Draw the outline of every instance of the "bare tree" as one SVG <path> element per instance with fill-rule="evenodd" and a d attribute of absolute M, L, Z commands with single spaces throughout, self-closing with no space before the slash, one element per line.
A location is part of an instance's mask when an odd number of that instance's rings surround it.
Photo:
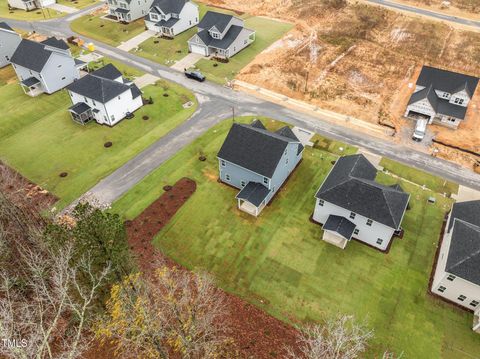
<path fill-rule="evenodd" d="M 368 342 L 373 336 L 373 331 L 367 329 L 364 325 L 356 323 L 354 317 L 349 315 L 341 315 L 335 318 L 327 320 L 324 325 L 308 325 L 301 333 L 298 340 L 299 348 L 297 352 L 292 348 L 288 348 L 288 358 L 295 359 L 299 358 L 306 359 L 352 359 L 356 358 L 365 351 Z"/>
<path fill-rule="evenodd" d="M 205 273 L 196 274 L 180 269 L 161 266 L 148 279 L 136 274 L 126 277 L 122 283 L 113 286 L 107 308 L 109 315 L 99 327 L 97 333 L 103 339 L 115 341 L 120 351 L 124 353 L 134 353 L 141 357 L 167 358 L 174 353 L 184 358 L 213 358 L 230 349 L 231 341 L 228 337 L 224 322 L 225 306 L 222 293 L 216 289 L 211 278 Z"/>

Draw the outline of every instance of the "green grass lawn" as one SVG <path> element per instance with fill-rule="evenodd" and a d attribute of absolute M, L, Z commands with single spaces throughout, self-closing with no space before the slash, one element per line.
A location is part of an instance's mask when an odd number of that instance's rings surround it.
<path fill-rule="evenodd" d="M 71 26 L 72 30 L 80 34 L 101 42 L 103 42 L 112 46 L 117 46 L 141 33 L 145 30 L 144 19 L 142 18 L 128 24 L 124 24 L 100 18 L 106 14 L 96 15 L 97 16 L 89 15 L 83 16 L 71 22 Z"/>
<path fill-rule="evenodd" d="M 57 207 L 61 208 L 84 193 L 101 179 L 123 164 L 191 116 L 197 106 L 185 110 L 182 106 L 187 101 L 195 101 L 194 95 L 183 87 L 160 80 L 156 85 L 148 86 L 143 89 L 145 98 L 152 96 L 154 105 L 147 105 L 136 111 L 134 119 L 123 121 L 112 128 L 93 123 L 83 126 L 74 123 L 66 109 L 71 105 L 67 91 L 61 91 L 52 95 L 43 95 L 33 98 L 24 95 L 19 85 L 15 83 L 0 87 L 0 101 L 2 105 L 2 117 L 0 121 L 0 159 L 8 163 L 29 179 L 50 191 L 61 199 Z M 102 145 L 108 141 L 113 142 L 113 146 L 107 149 Z M 65 179 L 59 177 L 60 172 L 69 172 Z M 150 116 L 148 121 L 141 119 L 145 115 Z M 168 93 L 170 97 L 164 97 L 163 93 Z"/>
<path fill-rule="evenodd" d="M 44 8 L 46 9 L 38 9 L 26 12 L 27 11 L 19 9 L 15 9 L 9 10 L 7 0 L 0 0 L 0 17 L 13 19 L 20 20 L 44 20 L 48 19 L 57 18 L 66 15 L 65 13 L 59 12 L 52 9 Z"/>
<path fill-rule="evenodd" d="M 72 7 L 80 9 L 82 9 L 89 6 L 94 4 L 98 2 L 95 0 L 57 0 L 57 3 L 63 5 Z"/>
<path fill-rule="evenodd" d="M 459 185 L 428 173 L 405 165 L 395 161 L 385 158 L 383 158 L 380 163 L 385 169 L 398 176 L 405 178 L 405 179 L 423 186 L 424 185 L 428 188 L 438 193 L 457 194 L 458 192 Z"/>
<path fill-rule="evenodd" d="M 218 166 L 216 155 L 232 122 L 225 121 L 209 131 L 155 171 L 114 204 L 113 210 L 127 218 L 134 218 L 163 192 L 162 187 L 166 184 L 172 184 L 184 175 L 197 181 L 197 191 L 158 235 L 153 243 L 170 257 L 189 268 L 205 268 L 215 275 L 221 287 L 263 308 L 273 315 L 287 321 L 319 320 L 340 312 L 355 314 L 359 320 L 366 319 L 369 326 L 375 330 L 375 336 L 366 358 L 380 357 L 385 349 L 404 352 L 404 358 L 475 358 L 480 344 L 480 336 L 471 332 L 472 315 L 458 310 L 427 295 L 427 286 L 442 219 L 452 202 L 441 195 L 402 181 L 403 188 L 411 194 L 411 208 L 404 218 L 405 237 L 400 240 L 396 239 L 389 254 L 384 254 L 354 241 L 343 251 L 321 240 L 321 227 L 308 221 L 314 207 L 314 194 L 327 174 L 336 155 L 320 148 L 332 149 L 336 153 L 341 146 L 350 154 L 354 150 L 344 145 L 324 142 L 315 149 L 307 148 L 302 162 L 283 189 L 257 219 L 237 210 L 235 196 L 238 191 L 217 182 Z M 377 178 L 381 183 L 392 184 L 399 181 L 381 172 Z M 427 204 L 428 196 L 436 196 L 436 204 Z M 197 159 L 200 153 L 207 155 L 207 161 L 202 162 Z M 269 122 L 267 127 L 276 128 L 281 124 Z"/>
<path fill-rule="evenodd" d="M 124 63 L 104 57 L 97 61 L 91 62 L 87 65 L 90 70 L 96 70 L 105 66 L 105 65 L 110 63 L 114 65 L 118 70 L 122 72 L 123 76 L 129 79 L 133 79 L 141 76 L 145 73 L 137 69 L 124 64 Z"/>

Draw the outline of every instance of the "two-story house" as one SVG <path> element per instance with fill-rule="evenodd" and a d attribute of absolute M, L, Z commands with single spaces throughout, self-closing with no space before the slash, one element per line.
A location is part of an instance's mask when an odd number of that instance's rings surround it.
<path fill-rule="evenodd" d="M 151 7 L 153 0 L 108 0 L 108 11 L 109 15 L 117 19 L 119 22 L 128 23 L 144 17 L 147 15 Z"/>
<path fill-rule="evenodd" d="M 234 16 L 216 12 L 208 11 L 198 25 L 198 33 L 188 40 L 189 52 L 200 54 L 206 56 L 213 56 L 223 58 L 230 58 L 255 41 L 255 31 L 245 28 L 243 20 Z"/>
<path fill-rule="evenodd" d="M 42 93 L 51 94 L 67 86 L 80 77 L 80 69 L 86 65 L 86 64 L 73 58 L 71 54 L 68 45 L 63 41 L 52 37 L 42 42 L 36 42 L 29 40 L 23 39 L 18 46 L 11 58 L 11 62 L 22 87 L 25 93 L 31 96 L 36 96 Z"/>
<path fill-rule="evenodd" d="M 404 192 L 399 185 L 389 186 L 381 185 L 375 181 L 377 170 L 362 154 L 356 154 L 339 158 L 315 195 L 316 201 L 313 216 L 313 220 L 323 225 L 323 240 L 344 249 L 350 240 L 354 238 L 380 250 L 385 251 L 388 247 L 394 235 L 401 232 L 401 224 L 409 201 L 410 195 Z"/>
<path fill-rule="evenodd" d="M 8 24 L 4 22 L 0 22 L 0 68 L 4 67 L 10 64 L 10 60 L 13 54 L 22 40 L 20 35 L 13 30 Z"/>
<path fill-rule="evenodd" d="M 431 288 L 432 292 L 444 298 L 473 312 L 474 314 L 473 330 L 480 333 L 480 200 L 460 202 L 454 204 L 450 213 L 438 256 L 437 264 Z"/>
<path fill-rule="evenodd" d="M 41 9 L 52 5 L 56 3 L 56 1 L 54 0 L 8 0 L 8 4 L 10 8 L 19 9 L 26 10 L 24 11 L 29 11 L 37 9 Z"/>
<path fill-rule="evenodd" d="M 73 120 L 78 123 L 85 124 L 93 119 L 98 123 L 113 126 L 142 106 L 143 102 L 141 92 L 137 86 L 123 77 L 120 71 L 113 64 L 109 64 L 95 71 L 70 84 L 67 89 L 73 104 L 69 109 Z"/>
<path fill-rule="evenodd" d="M 268 131 L 258 119 L 251 124 L 244 124 L 234 123 L 229 132 L 217 156 L 219 161 L 219 177 L 221 181 L 240 190 L 236 197 L 238 202 L 238 208 L 254 216 L 258 216 L 262 210 L 270 201 L 296 167 L 302 158 L 304 148 L 290 128 L 286 126 L 275 132 Z"/>
<path fill-rule="evenodd" d="M 154 0 L 151 8 L 148 14 L 145 18 L 145 24 L 148 29 L 156 32 L 162 36 L 173 37 L 197 25 L 199 21 L 199 14 L 198 5 L 188 0 Z"/>
<path fill-rule="evenodd" d="M 479 79 L 475 77 L 431 67 L 424 65 L 418 78 L 414 92 L 411 96 L 405 113 L 405 117 L 416 119 L 427 119 L 430 123 L 435 122 L 435 123 L 456 129 L 466 115 L 468 105 L 475 92 Z"/>

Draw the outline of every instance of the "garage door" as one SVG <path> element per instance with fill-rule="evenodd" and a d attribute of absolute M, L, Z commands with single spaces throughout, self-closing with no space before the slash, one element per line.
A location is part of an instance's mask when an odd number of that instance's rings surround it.
<path fill-rule="evenodd" d="M 194 53 L 200 54 L 206 56 L 207 56 L 206 50 L 207 50 L 205 46 L 193 44 L 191 44 L 191 51 Z"/>

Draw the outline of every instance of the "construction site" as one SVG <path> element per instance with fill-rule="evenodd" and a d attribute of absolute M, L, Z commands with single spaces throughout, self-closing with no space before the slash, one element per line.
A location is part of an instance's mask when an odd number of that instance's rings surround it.
<path fill-rule="evenodd" d="M 251 14 L 289 21 L 296 25 L 284 38 L 273 44 L 240 72 L 237 79 L 309 104 L 394 130 L 393 140 L 409 146 L 415 146 L 433 155 L 448 159 L 478 171 L 480 158 L 479 89 L 475 93 L 465 120 L 457 131 L 432 124 L 428 129 L 431 140 L 416 144 L 412 143 L 409 131 L 413 130 L 413 121 L 405 119 L 403 115 L 422 65 L 428 65 L 475 76 L 480 75 L 480 32 L 466 31 L 442 22 L 413 17 L 377 6 L 371 6 L 364 3 L 349 3 L 345 0 L 205 0 L 208 4 Z"/>

